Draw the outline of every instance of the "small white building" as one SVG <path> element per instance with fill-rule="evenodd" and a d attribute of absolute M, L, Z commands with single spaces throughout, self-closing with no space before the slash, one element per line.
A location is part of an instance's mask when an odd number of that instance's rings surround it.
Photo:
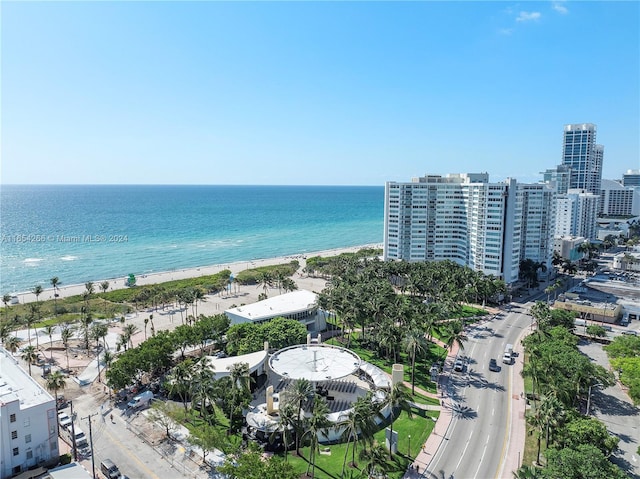
<path fill-rule="evenodd" d="M 231 325 L 250 322 L 259 323 L 280 317 L 297 320 L 305 325 L 308 331 L 315 332 L 323 331 L 326 327 L 326 320 L 323 314 L 319 310 L 317 303 L 317 294 L 306 290 L 300 290 L 287 293 L 250 304 L 229 309 L 225 311 Z"/>
<path fill-rule="evenodd" d="M 58 440 L 58 428 L 55 399 L 23 369 L 9 352 L 0 347 L 0 479 L 9 478 L 32 467 L 57 459 L 59 455 Z"/>

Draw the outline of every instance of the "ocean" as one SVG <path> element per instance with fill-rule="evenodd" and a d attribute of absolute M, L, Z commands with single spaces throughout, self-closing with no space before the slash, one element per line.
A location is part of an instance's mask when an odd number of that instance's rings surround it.
<path fill-rule="evenodd" d="M 148 273 L 298 254 L 367 244 L 382 243 L 384 187 L 316 186 L 255 186 L 65 185 L 3 185 L 0 190 L 0 294 L 30 291 L 37 285 L 50 288 L 49 279 L 57 275 L 62 286 Z"/>

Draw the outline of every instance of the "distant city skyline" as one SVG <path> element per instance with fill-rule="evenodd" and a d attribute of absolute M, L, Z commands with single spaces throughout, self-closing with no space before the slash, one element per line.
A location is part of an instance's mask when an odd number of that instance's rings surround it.
<path fill-rule="evenodd" d="M 602 179 L 620 179 L 627 170 L 640 168 L 640 2 L 34 2 L 4 1 L 1 5 L 2 76 L 1 91 L 0 183 L 7 184 L 206 184 L 377 185 L 423 175 L 456 172 L 488 172 L 493 182 L 512 177 L 523 183 L 542 180 L 541 172 L 562 164 L 563 125 L 582 123 L 597 124 L 597 143 L 605 145 Z"/>

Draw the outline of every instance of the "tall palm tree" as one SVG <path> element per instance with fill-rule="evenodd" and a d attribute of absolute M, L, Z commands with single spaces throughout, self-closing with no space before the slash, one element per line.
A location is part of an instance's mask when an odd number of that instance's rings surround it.
<path fill-rule="evenodd" d="M 69 342 L 75 333 L 75 329 L 68 323 L 63 323 L 61 326 L 61 340 L 63 344 L 65 349 L 65 353 L 67 361 L 67 372 L 69 369 Z"/>
<path fill-rule="evenodd" d="M 233 420 L 236 409 L 246 398 L 249 393 L 249 382 L 250 378 L 249 373 L 249 364 L 245 362 L 239 362 L 233 364 L 227 368 L 229 371 L 232 384 L 232 407 L 230 408 L 229 433 L 231 433 L 233 426 Z"/>
<path fill-rule="evenodd" d="M 380 408 L 383 409 L 388 406 L 390 413 L 389 419 L 390 423 L 390 437 L 393 437 L 393 424 L 395 420 L 395 416 L 396 410 L 406 411 L 410 419 L 413 415 L 410 404 L 410 397 L 403 383 L 399 382 L 392 386 L 386 393 L 384 398 L 380 403 Z M 392 457 L 391 447 L 389 453 L 389 457 Z"/>
<path fill-rule="evenodd" d="M 366 396 L 359 397 L 346 415 L 340 417 L 336 425 L 338 429 L 343 429 L 341 435 L 341 440 L 347 443 L 342 469 L 341 477 L 344 477 L 347 459 L 349 451 L 349 444 L 353 442 L 352 451 L 352 460 L 351 465 L 355 468 L 355 455 L 357 444 L 359 437 L 366 443 L 371 441 L 376 430 L 375 418 L 378 414 L 373 405 L 372 394 L 370 391 Z"/>
<path fill-rule="evenodd" d="M 36 313 L 37 308 L 35 304 L 30 304 L 29 307 L 30 311 L 29 312 L 25 318 L 25 322 L 27 326 L 27 333 L 28 337 L 29 345 L 31 345 L 31 336 L 30 332 L 31 328 L 36 321 L 37 320 Z M 37 339 L 37 335 L 36 333 L 36 337 Z"/>
<path fill-rule="evenodd" d="M 107 372 L 112 363 L 115 358 L 114 354 L 110 351 L 109 350 L 105 350 L 103 354 L 103 358 L 102 359 L 104 363 L 104 367 L 103 369 L 106 377 Z M 99 371 L 98 381 L 101 382 L 100 373 Z M 111 394 L 111 390 L 109 387 L 109 397 Z"/>
<path fill-rule="evenodd" d="M 36 302 L 39 303 L 39 297 L 41 293 L 42 295 L 43 289 L 41 285 L 37 285 L 33 288 L 32 292 L 36 297 Z"/>
<path fill-rule="evenodd" d="M 545 429 L 545 443 L 547 448 L 550 447 L 551 436 L 553 431 L 557 429 L 561 425 L 564 420 L 566 413 L 563 403 L 558 398 L 553 395 L 546 395 L 541 398 L 540 407 L 541 420 L 543 421 Z"/>
<path fill-rule="evenodd" d="M 110 285 L 109 281 L 102 281 L 99 286 L 102 292 L 105 293 L 108 291 Z M 105 318 L 107 315 L 107 306 L 108 302 L 107 300 L 103 298 L 104 300 L 104 310 Z"/>
<path fill-rule="evenodd" d="M 186 414 L 188 410 L 187 403 L 191 393 L 192 377 L 192 369 L 193 367 L 191 359 L 186 360 L 181 362 L 175 367 L 170 375 L 169 388 L 171 394 L 177 394 L 181 400 Z"/>
<path fill-rule="evenodd" d="M 386 477 L 386 474 L 389 469 L 389 465 L 386 459 L 386 453 L 385 446 L 375 441 L 371 447 L 363 449 L 360 453 L 360 458 L 367 461 L 365 466 L 361 471 L 368 477 Z"/>
<path fill-rule="evenodd" d="M 38 356 L 37 351 L 35 347 L 31 345 L 24 347 L 22 354 L 22 359 L 27 362 L 28 365 L 29 375 L 31 375 L 31 365 L 37 361 Z"/>
<path fill-rule="evenodd" d="M 464 350 L 464 343 L 467 339 L 464 333 L 464 327 L 461 321 L 456 320 L 454 321 L 449 321 L 440 325 L 438 332 L 439 331 L 441 339 L 450 352 L 453 348 L 457 344 L 460 350 Z"/>
<path fill-rule="evenodd" d="M 9 294 L 4 294 L 2 297 L 2 301 L 4 305 L 5 319 L 6 320 L 8 321 L 8 316 L 9 310 L 8 306 L 10 302 L 11 298 L 11 295 Z"/>
<path fill-rule="evenodd" d="M 6 341 L 4 345 L 7 350 L 13 354 L 17 351 L 20 346 L 21 342 L 23 341 L 16 336 L 10 336 Z"/>
<path fill-rule="evenodd" d="M 291 403 L 285 403 L 281 405 L 278 413 L 279 417 L 278 428 L 271 434 L 270 441 L 272 442 L 277 435 L 281 435 L 284 448 L 285 462 L 288 462 L 288 452 L 290 440 L 289 433 L 295 426 L 297 408 Z"/>
<path fill-rule="evenodd" d="M 306 379 L 297 379 L 290 384 L 285 391 L 285 395 L 284 401 L 295 405 L 297 409 L 297 416 L 295 430 L 296 442 L 295 440 L 296 453 L 300 455 L 300 439 L 304 431 L 304 420 L 305 422 L 304 408 L 309 399 L 314 395 L 314 389 L 310 381 Z"/>
<path fill-rule="evenodd" d="M 53 372 L 47 377 L 46 384 L 47 389 L 54 392 L 55 396 L 56 404 L 58 403 L 58 391 L 63 390 L 66 386 L 66 382 L 65 377 L 59 370 Z"/>
<path fill-rule="evenodd" d="M 52 338 L 53 334 L 55 331 L 55 325 L 49 324 L 48 324 L 44 326 L 43 330 L 45 334 L 49 336 L 50 342 L 50 362 L 53 362 L 53 355 Z"/>
<path fill-rule="evenodd" d="M 328 416 L 330 410 L 324 397 L 316 394 L 314 398 L 314 402 L 311 416 L 307 424 L 307 432 L 310 436 L 310 456 L 306 474 L 309 475 L 309 468 L 312 472 L 311 477 L 315 477 L 315 460 L 319 445 L 319 434 L 327 437 L 328 429 L 332 423 L 329 421 Z"/>
<path fill-rule="evenodd" d="M 12 331 L 10 323 L 6 322 L 0 322 L 0 344 L 4 345 L 4 344 L 9 337 Z"/>
<path fill-rule="evenodd" d="M 54 315 L 57 315 L 58 313 L 57 307 L 58 287 L 60 283 L 59 279 L 56 275 L 50 279 L 50 283 L 54 291 Z"/>
<path fill-rule="evenodd" d="M 132 349 L 133 347 L 132 337 L 139 332 L 138 327 L 131 323 L 128 324 L 123 327 L 123 334 L 124 336 L 125 334 L 128 339 L 129 345 Z"/>
<path fill-rule="evenodd" d="M 424 333 L 414 328 L 408 331 L 404 339 L 404 345 L 408 354 L 411 359 L 411 373 L 412 395 L 415 395 L 415 369 L 416 359 L 418 355 L 426 351 L 428 346 L 424 337 Z"/>

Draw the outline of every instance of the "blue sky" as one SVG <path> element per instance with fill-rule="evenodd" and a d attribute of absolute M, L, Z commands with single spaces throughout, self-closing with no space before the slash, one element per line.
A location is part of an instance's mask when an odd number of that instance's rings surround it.
<path fill-rule="evenodd" d="M 523 181 L 538 181 L 540 172 L 560 163 L 563 126 L 568 123 L 597 123 L 597 141 L 605 146 L 604 178 L 619 178 L 627 169 L 640 167 L 640 2 L 97 2 L 1 2 L 1 183 L 248 184 L 307 184 L 382 185 L 386 180 L 403 181 L 426 174 L 488 171 L 493 181 L 510 176 Z"/>

